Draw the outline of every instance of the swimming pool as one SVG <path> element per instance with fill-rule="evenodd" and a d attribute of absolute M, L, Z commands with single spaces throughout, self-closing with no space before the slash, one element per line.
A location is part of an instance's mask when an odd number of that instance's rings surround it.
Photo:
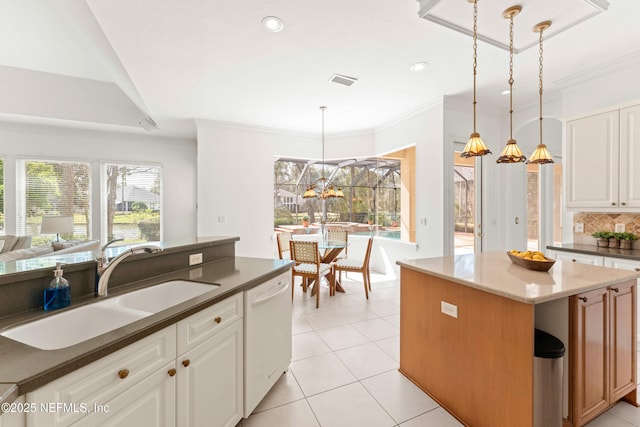
<path fill-rule="evenodd" d="M 362 231 L 349 233 L 352 235 L 370 236 L 385 237 L 383 238 L 398 239 L 398 241 L 401 237 L 401 231 L 383 230 L 376 231 Z"/>

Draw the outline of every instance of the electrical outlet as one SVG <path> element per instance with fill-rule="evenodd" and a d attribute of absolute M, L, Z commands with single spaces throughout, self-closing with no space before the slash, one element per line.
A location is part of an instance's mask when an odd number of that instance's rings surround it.
<path fill-rule="evenodd" d="M 625 232 L 625 224 L 623 223 L 616 223 L 615 226 L 615 232 L 616 232 L 620 233 Z"/>
<path fill-rule="evenodd" d="M 445 314 L 454 318 L 458 318 L 458 307 L 455 305 L 442 301 L 441 302 L 441 312 Z"/>
<path fill-rule="evenodd" d="M 584 233 L 584 223 L 576 223 L 575 226 L 575 232 L 578 233 Z"/>
<path fill-rule="evenodd" d="M 197 254 L 193 254 L 189 255 L 189 264 L 190 266 L 198 264 L 201 264 L 203 261 L 203 257 L 202 253 L 195 253 Z"/>

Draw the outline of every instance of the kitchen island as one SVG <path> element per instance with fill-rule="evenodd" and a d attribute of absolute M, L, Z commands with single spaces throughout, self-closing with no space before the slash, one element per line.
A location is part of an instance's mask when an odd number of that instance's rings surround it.
<path fill-rule="evenodd" d="M 533 383 L 534 329 L 539 328 L 559 337 L 566 346 L 565 363 L 564 422 L 566 426 L 582 426 L 622 398 L 635 404 L 636 376 L 636 285 L 640 273 L 571 263 L 556 262 L 549 272 L 530 271 L 512 263 L 503 251 L 445 257 L 400 261 L 401 275 L 400 371 L 467 426 L 533 426 Z"/>

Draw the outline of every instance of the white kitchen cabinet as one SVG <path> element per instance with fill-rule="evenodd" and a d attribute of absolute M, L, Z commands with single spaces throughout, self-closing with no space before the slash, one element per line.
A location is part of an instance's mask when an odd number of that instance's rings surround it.
<path fill-rule="evenodd" d="M 212 427 L 234 427 L 243 416 L 243 294 L 239 293 L 177 323 L 178 372 L 177 379 L 177 425 L 187 427 L 207 426 Z"/>
<path fill-rule="evenodd" d="M 145 409 L 150 412 L 146 413 L 153 420 L 154 404 L 157 410 L 167 411 L 170 409 L 156 406 L 169 402 L 174 406 L 173 401 L 175 390 L 171 394 L 166 388 L 175 383 L 168 374 L 168 370 L 175 366 L 176 350 L 176 326 L 172 325 L 147 337 L 58 379 L 26 395 L 27 402 L 38 405 L 50 403 L 65 406 L 55 406 L 52 411 L 40 410 L 27 414 L 27 426 L 34 427 L 69 426 L 88 416 L 88 411 L 97 408 L 111 409 L 112 404 L 119 411 L 137 410 L 141 415 Z M 142 390 L 147 394 L 154 396 L 146 400 L 146 406 L 135 409 L 137 402 L 129 402 L 123 399 L 124 393 L 136 395 Z M 175 415 L 158 425 L 167 426 L 175 425 Z M 118 416 L 110 411 L 108 419 Z M 99 413 L 91 416 L 98 417 Z"/>
<path fill-rule="evenodd" d="M 547 256 L 548 256 L 557 260 L 564 261 L 575 262 L 584 264 L 588 264 L 598 266 L 604 266 L 604 257 L 602 256 L 579 253 L 562 251 L 547 251 Z"/>
<path fill-rule="evenodd" d="M 21 396 L 12 403 L 16 405 L 15 411 L 3 413 L 0 417 L 0 427 L 26 427 L 26 419 L 25 412 L 17 410 L 18 405 L 23 405 L 25 402 L 25 396 Z"/>
<path fill-rule="evenodd" d="M 175 362 L 172 361 L 164 367 L 131 386 L 111 400 L 95 408 L 89 408 L 92 412 L 72 425 L 76 427 L 119 426 L 171 427 L 176 425 L 176 380 Z"/>
<path fill-rule="evenodd" d="M 640 150 L 637 146 L 640 139 L 640 105 L 620 110 L 615 110 L 571 121 L 566 125 L 566 207 L 573 210 L 592 209 L 596 211 L 611 211 L 618 212 L 640 207 L 640 172 L 636 173 L 636 166 L 640 160 Z"/>
<path fill-rule="evenodd" d="M 243 411 L 243 321 L 240 319 L 227 326 L 217 334 L 178 358 L 177 393 L 177 425 L 187 427 L 207 426 L 212 427 L 234 427 L 242 417 Z"/>

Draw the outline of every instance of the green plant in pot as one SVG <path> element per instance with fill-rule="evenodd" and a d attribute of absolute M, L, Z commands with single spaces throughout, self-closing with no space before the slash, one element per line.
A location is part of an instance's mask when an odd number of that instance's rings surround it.
<path fill-rule="evenodd" d="M 373 225 L 375 220 L 375 214 L 369 214 L 368 217 L 368 225 Z"/>
<path fill-rule="evenodd" d="M 302 223 L 303 227 L 308 227 L 309 225 L 309 217 L 306 215 L 305 214 L 302 218 Z"/>
<path fill-rule="evenodd" d="M 615 233 L 603 231 L 597 231 L 592 234 L 592 238 L 593 237 L 597 239 L 597 246 L 600 247 L 609 247 L 609 239 L 614 236 L 612 235 Z"/>
<path fill-rule="evenodd" d="M 634 241 L 637 240 L 637 236 L 636 236 L 632 233 L 625 232 L 623 233 L 619 233 L 619 237 L 620 247 L 622 249 L 633 249 Z"/>

